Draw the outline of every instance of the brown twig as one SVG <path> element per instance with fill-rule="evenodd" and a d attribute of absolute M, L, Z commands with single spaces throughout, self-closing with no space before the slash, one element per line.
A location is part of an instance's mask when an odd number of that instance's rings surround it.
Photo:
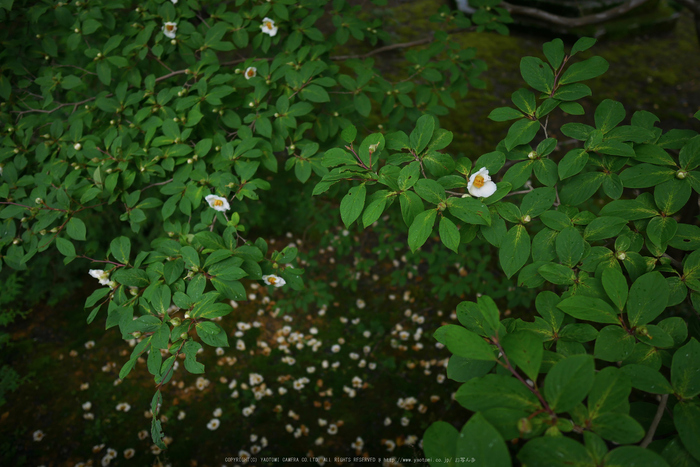
<path fill-rule="evenodd" d="M 656 430 L 659 424 L 664 412 L 669 395 L 667 394 L 663 394 L 658 408 L 654 418 L 645 437 L 639 446 L 642 448 L 646 448 L 652 441 Z"/>

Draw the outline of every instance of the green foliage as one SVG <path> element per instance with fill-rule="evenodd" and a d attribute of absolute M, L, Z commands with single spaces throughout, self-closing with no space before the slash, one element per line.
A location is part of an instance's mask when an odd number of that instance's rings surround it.
<path fill-rule="evenodd" d="M 370 187 L 378 186 L 384 198 L 399 197 L 408 232 L 408 245 L 414 252 L 426 242 L 438 222 L 441 242 L 453 252 L 459 248 L 446 226 L 473 233 L 459 239 L 468 244 L 477 235 L 498 248 L 500 266 L 507 278 L 516 276 L 519 284 L 536 290 L 549 282 L 552 291 L 540 291 L 536 302 L 538 315 L 533 322 L 501 317 L 493 301 L 463 302 L 458 306 L 459 325 L 447 324 L 435 331 L 434 337 L 453 354 L 447 376 L 462 383 L 454 399 L 474 414 L 464 428 L 471 436 L 457 436 L 456 430 L 438 422 L 429 428 L 424 439 L 426 453 L 452 459 L 487 443 L 501 455 L 507 451 L 503 439 L 526 440 L 516 457 L 527 466 L 576 465 L 667 465 L 685 449 L 696 461 L 698 375 L 700 371 L 697 339 L 688 337 L 688 325 L 674 308 L 700 291 L 694 282 L 698 245 L 693 239 L 696 226 L 679 214 L 700 186 L 694 179 L 700 136 L 689 130 L 661 131 L 644 111 L 633 114 L 630 125 L 621 125 L 627 116 L 623 105 L 607 98 L 596 107 L 592 125 L 567 122 L 560 132 L 582 144 L 559 159 L 552 155 L 558 141 L 548 137 L 547 115 L 559 108 L 572 115 L 583 109 L 576 101 L 592 94 L 583 82 L 605 73 L 609 64 L 599 56 L 575 62 L 572 56 L 591 47 L 595 41 L 584 37 L 567 54 L 560 39 L 544 44 L 545 60 L 525 56 L 519 66 L 524 81 L 540 95 L 523 88 L 512 94 L 513 107 L 501 107 L 490 112 L 492 121 L 514 121 L 497 149 L 503 160 L 485 154 L 474 163 L 456 164 L 453 170 L 435 174 L 425 160 L 434 128 L 432 119 L 420 118 L 410 134 L 389 135 L 384 165 L 361 167 L 345 179 L 360 180 L 369 200 L 374 198 Z M 674 423 L 680 441 L 659 454 L 644 449 L 653 438 L 657 425 L 643 426 L 630 410 L 630 402 L 644 398 L 646 394 L 663 394 L 658 419 L 673 393 Z M 510 461 L 479 450 L 488 465 L 508 465 Z M 491 180 L 508 159 L 512 164 L 499 183 Z M 608 451 L 605 441 L 623 445 L 637 444 L 647 435 L 642 447 L 624 446 Z M 326 175 L 319 184 L 339 180 Z M 693 307 L 700 312 L 699 300 L 692 300 Z M 590 202 L 596 194 L 603 202 Z"/>

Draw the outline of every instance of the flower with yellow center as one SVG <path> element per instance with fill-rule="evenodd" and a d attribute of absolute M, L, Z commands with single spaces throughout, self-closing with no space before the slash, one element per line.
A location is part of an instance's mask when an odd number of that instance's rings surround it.
<path fill-rule="evenodd" d="M 254 67 L 248 67 L 245 71 L 245 78 L 248 80 L 252 78 L 256 77 L 257 71 L 258 70 Z"/>
<path fill-rule="evenodd" d="M 469 177 L 468 186 L 469 194 L 475 197 L 488 197 L 492 195 L 496 192 L 497 188 L 496 184 L 492 181 L 488 170 L 483 166 L 479 171 L 474 173 Z"/>
<path fill-rule="evenodd" d="M 262 24 L 260 27 L 263 33 L 267 34 L 271 37 L 273 37 L 277 34 L 278 28 L 275 24 L 273 20 L 267 17 L 266 17 L 262 20 Z"/>
<path fill-rule="evenodd" d="M 175 39 L 176 35 L 177 27 L 177 23 L 175 22 L 166 22 L 163 26 L 162 28 L 163 34 L 167 37 L 171 39 Z"/>
<path fill-rule="evenodd" d="M 263 275 L 262 278 L 267 285 L 272 285 L 276 287 L 281 287 L 286 284 L 286 281 L 282 278 L 276 275 L 272 274 L 273 275 Z"/>
<path fill-rule="evenodd" d="M 224 212 L 230 209 L 230 206 L 226 198 L 225 198 L 211 194 L 205 197 L 205 199 L 209 205 L 209 206 L 218 211 Z"/>

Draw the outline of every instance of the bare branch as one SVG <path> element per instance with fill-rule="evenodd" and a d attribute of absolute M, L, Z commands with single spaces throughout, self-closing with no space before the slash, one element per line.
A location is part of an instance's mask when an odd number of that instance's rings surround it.
<path fill-rule="evenodd" d="M 505 9 L 512 15 L 518 15 L 527 16 L 541 20 L 548 23 L 569 27 L 578 27 L 593 24 L 601 23 L 620 16 L 652 0 L 629 0 L 623 4 L 600 13 L 593 14 L 575 18 L 566 17 L 553 14 L 536 8 L 513 5 L 506 2 L 501 3 L 499 6 Z M 692 2 L 692 0 L 686 0 L 686 2 Z"/>

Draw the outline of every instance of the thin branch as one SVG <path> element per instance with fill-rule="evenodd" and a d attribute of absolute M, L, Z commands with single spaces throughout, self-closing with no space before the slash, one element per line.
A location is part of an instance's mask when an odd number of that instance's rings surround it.
<path fill-rule="evenodd" d="M 427 37 L 413 41 L 388 45 L 386 46 L 375 49 L 365 54 L 342 55 L 336 56 L 331 56 L 330 59 L 336 61 L 355 59 L 362 59 L 393 50 L 418 46 L 419 45 L 429 44 L 435 40 L 434 36 L 431 35 Z M 471 27 L 469 28 L 459 29 L 448 31 L 448 34 L 450 34 L 475 31 L 475 27 Z"/>
<path fill-rule="evenodd" d="M 510 4 L 506 2 L 502 2 L 499 6 L 505 9 L 512 15 L 528 16 L 552 24 L 568 27 L 579 27 L 588 25 L 601 23 L 620 16 L 652 0 L 629 0 L 623 4 L 600 13 L 583 16 L 576 18 L 566 17 L 557 15 L 535 8 Z"/>
<path fill-rule="evenodd" d="M 655 432 L 659 424 L 664 412 L 669 395 L 667 394 L 663 394 L 658 408 L 654 418 L 645 437 L 641 443 L 639 447 L 645 448 L 652 442 Z"/>

